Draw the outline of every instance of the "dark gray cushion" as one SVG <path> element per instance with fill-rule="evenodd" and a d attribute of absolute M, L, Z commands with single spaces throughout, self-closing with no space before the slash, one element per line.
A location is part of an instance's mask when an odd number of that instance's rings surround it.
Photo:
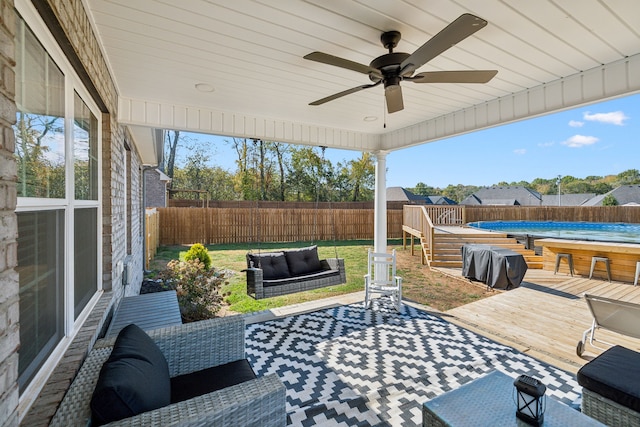
<path fill-rule="evenodd" d="M 116 340 L 112 353 L 101 369 L 97 383 L 90 404 L 92 412 L 92 421 L 94 425 L 100 425 L 126 418 L 145 412 L 169 405 L 171 401 L 171 395 L 169 371 L 166 360 L 158 347 L 148 335 L 136 325 L 132 324 L 121 330 Z"/>
<path fill-rule="evenodd" d="M 286 262 L 287 262 L 289 271 L 292 277 L 318 272 L 322 269 L 317 250 L 317 246 L 314 246 L 293 250 L 289 250 L 285 251 Z"/>
<path fill-rule="evenodd" d="M 640 353 L 621 346 L 613 346 L 583 366 L 577 373 L 577 380 L 580 385 L 589 390 L 635 411 L 640 413 Z"/>
<path fill-rule="evenodd" d="M 318 272 L 310 273 L 301 276 L 279 279 L 263 280 L 263 286 L 266 287 L 275 286 L 303 282 L 307 282 L 313 280 L 318 280 L 323 279 L 327 281 L 327 286 L 340 283 L 340 270 L 330 270 L 322 270 Z M 332 280 L 330 279 L 335 278 Z"/>
<path fill-rule="evenodd" d="M 229 387 L 238 384 L 255 379 L 256 377 L 247 359 L 242 359 L 233 362 L 178 376 L 171 379 L 171 402 L 175 403 L 183 401 Z"/>
<path fill-rule="evenodd" d="M 263 279 L 267 280 L 272 279 L 278 279 L 287 278 L 291 276 L 285 256 L 282 252 L 270 252 L 272 253 L 251 254 L 247 254 L 247 259 L 248 267 L 251 267 L 251 263 L 253 263 L 253 267 L 263 269 Z"/>

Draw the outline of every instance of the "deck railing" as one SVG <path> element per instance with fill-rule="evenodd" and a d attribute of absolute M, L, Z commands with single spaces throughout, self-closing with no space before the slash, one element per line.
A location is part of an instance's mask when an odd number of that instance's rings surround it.
<path fill-rule="evenodd" d="M 440 225 L 461 225 L 465 223 L 465 206 L 425 206 L 405 205 L 403 209 L 403 231 L 408 232 L 413 236 L 418 235 L 425 244 L 423 247 L 429 252 L 424 254 L 428 260 L 433 259 L 435 226 Z"/>

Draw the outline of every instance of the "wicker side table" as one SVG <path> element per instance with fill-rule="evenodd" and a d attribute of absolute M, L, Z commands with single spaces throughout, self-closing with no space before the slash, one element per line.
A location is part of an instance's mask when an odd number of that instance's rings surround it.
<path fill-rule="evenodd" d="M 457 389 L 437 397 L 423 404 L 423 427 L 455 427 L 472 426 L 476 427 L 491 426 L 528 426 L 515 417 L 516 409 L 513 396 L 514 390 L 513 383 L 514 379 L 498 371 L 494 372 L 464 385 Z M 551 397 L 546 397 L 546 410 L 544 414 L 544 427 L 584 427 L 605 425 L 555 400 Z"/>

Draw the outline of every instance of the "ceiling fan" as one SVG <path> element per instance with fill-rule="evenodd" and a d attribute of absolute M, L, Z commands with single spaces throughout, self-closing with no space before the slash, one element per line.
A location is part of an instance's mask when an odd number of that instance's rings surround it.
<path fill-rule="evenodd" d="M 329 96 L 310 103 L 309 105 L 319 105 L 359 91 L 383 84 L 388 113 L 392 113 L 402 110 L 404 106 L 400 82 L 405 80 L 417 83 L 487 83 L 497 74 L 497 70 L 430 71 L 413 75 L 417 69 L 448 49 L 487 25 L 487 21 L 471 14 L 463 14 L 411 54 L 393 51 L 402 37 L 399 31 L 390 31 L 382 33 L 381 38 L 382 45 L 390 52 L 376 58 L 368 65 L 369 66 L 321 52 L 313 52 L 303 57 L 306 59 L 355 71 L 368 75 L 373 83 L 355 87 Z"/>

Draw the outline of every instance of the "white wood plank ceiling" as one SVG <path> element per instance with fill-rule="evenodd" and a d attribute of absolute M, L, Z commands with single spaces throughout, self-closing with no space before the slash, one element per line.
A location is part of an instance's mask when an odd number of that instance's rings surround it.
<path fill-rule="evenodd" d="M 154 128 L 170 128 L 233 136 L 250 137 L 359 150 L 393 150 L 487 127 L 640 91 L 640 0 L 233 0 L 85 0 L 120 94 L 119 117 L 124 124 Z M 371 81 L 365 74 L 303 59 L 310 52 L 319 51 L 368 65 L 371 60 L 387 52 L 379 41 L 382 31 L 399 30 L 403 35 L 395 51 L 411 53 L 463 13 L 472 13 L 488 21 L 488 25 L 427 63 L 417 71 L 496 69 L 499 74 L 487 84 L 418 84 L 402 81 L 405 110 L 385 115 L 383 85 L 346 96 L 318 106 L 307 105 L 312 101 Z M 204 92 L 196 89 L 197 84 L 209 85 L 214 91 Z"/>

